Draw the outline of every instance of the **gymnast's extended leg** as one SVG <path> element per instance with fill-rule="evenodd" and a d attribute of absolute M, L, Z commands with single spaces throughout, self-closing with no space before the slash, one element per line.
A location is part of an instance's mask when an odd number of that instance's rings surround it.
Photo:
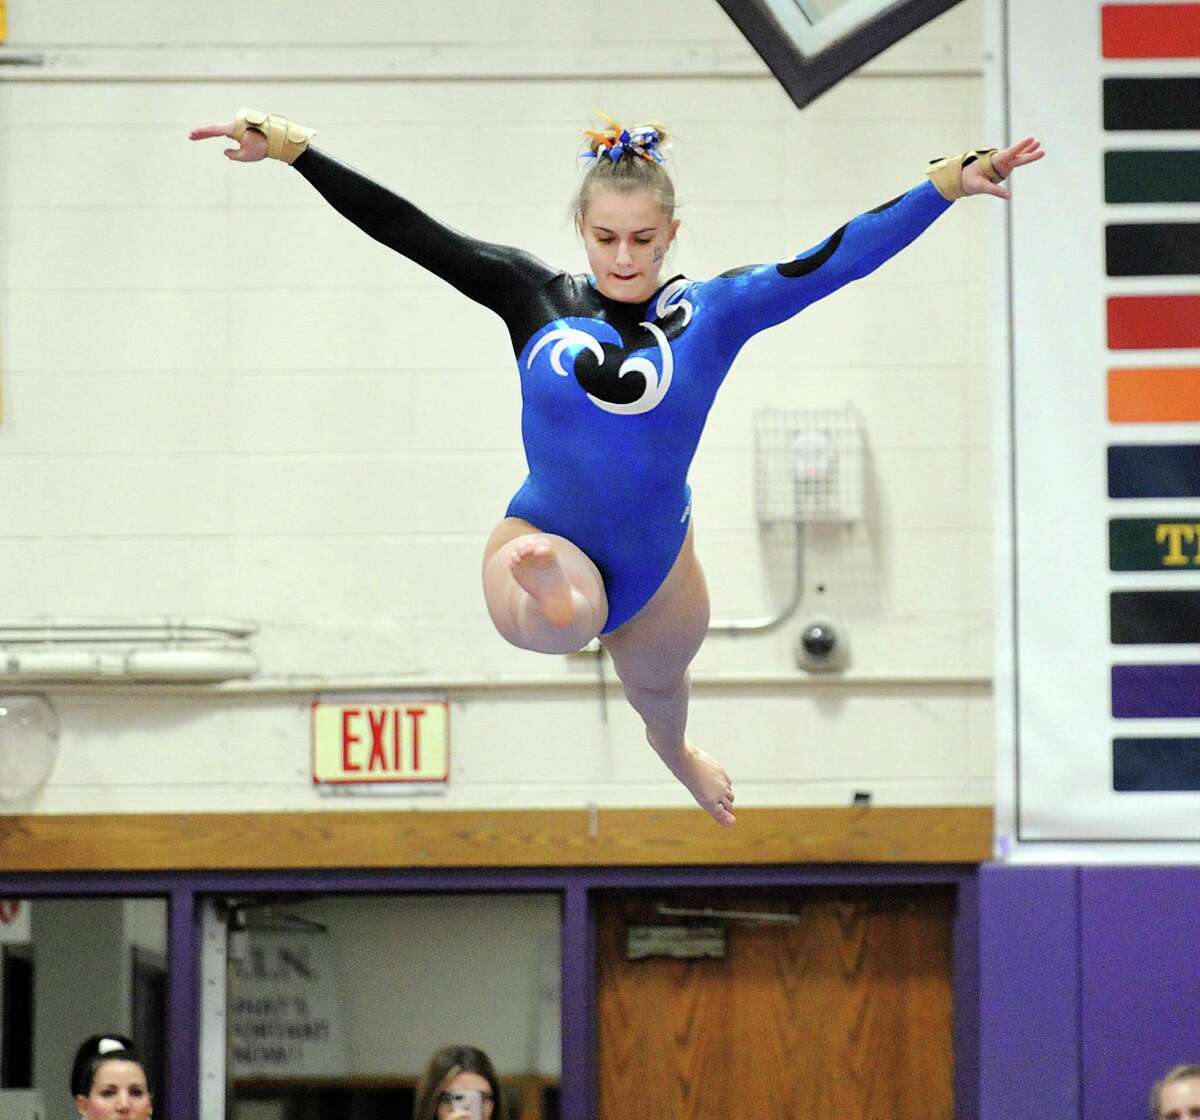
<path fill-rule="evenodd" d="M 721 765 L 686 739 L 689 688 L 688 667 L 704 639 L 709 620 L 709 600 L 703 572 L 695 555 L 690 527 L 688 536 L 666 580 L 651 599 L 632 619 L 600 639 L 612 658 L 628 700 L 645 722 L 648 742 L 701 806 L 721 825 L 734 824 L 732 783 Z"/>
<path fill-rule="evenodd" d="M 599 634 L 607 617 L 608 607 L 602 578 L 594 563 L 579 548 L 561 536 L 543 533 L 523 519 L 510 517 L 503 519 L 490 536 L 484 551 L 483 576 L 485 596 L 491 617 L 501 635 L 513 645 L 538 652 L 563 654 L 579 650 Z"/>

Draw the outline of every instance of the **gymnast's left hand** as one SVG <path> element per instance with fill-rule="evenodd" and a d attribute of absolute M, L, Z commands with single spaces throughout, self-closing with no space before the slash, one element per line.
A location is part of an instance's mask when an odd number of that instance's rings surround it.
<path fill-rule="evenodd" d="M 993 152 L 991 156 L 993 167 L 1006 180 L 1015 168 L 1038 161 L 1044 157 L 1045 152 L 1038 140 L 1028 137 L 1009 147 Z M 965 195 L 988 194 L 1008 201 L 1012 196 L 1003 184 L 994 184 L 985 176 L 977 161 L 963 168 L 961 180 Z"/>
<path fill-rule="evenodd" d="M 231 160 L 239 162 L 255 162 L 266 158 L 268 145 L 267 138 L 261 131 L 247 129 L 237 147 L 224 149 L 225 156 Z M 220 137 L 236 138 L 235 132 L 237 121 L 224 124 L 215 124 L 192 129 L 189 134 L 190 141 Z"/>

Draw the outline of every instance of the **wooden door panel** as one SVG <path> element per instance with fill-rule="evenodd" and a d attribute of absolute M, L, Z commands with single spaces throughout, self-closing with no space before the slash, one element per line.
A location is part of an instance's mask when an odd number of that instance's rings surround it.
<path fill-rule="evenodd" d="M 601 896 L 598 908 L 600 1120 L 626 1120 L 633 1116 L 675 1120 L 792 1120 L 798 1117 L 852 1117 L 865 1120 L 952 1120 L 951 944 L 952 894 L 941 888 L 822 890 L 616 893 Z M 732 923 L 728 925 L 725 961 L 625 960 L 625 926 L 670 922 L 656 912 L 662 901 L 673 906 L 790 914 L 800 919 L 796 925 Z"/>

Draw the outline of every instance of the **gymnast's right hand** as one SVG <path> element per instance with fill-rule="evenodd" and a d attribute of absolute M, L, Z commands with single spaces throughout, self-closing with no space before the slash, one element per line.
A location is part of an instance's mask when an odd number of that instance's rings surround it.
<path fill-rule="evenodd" d="M 233 122 L 221 125 L 212 125 L 193 129 L 188 136 L 194 141 L 223 135 L 238 142 L 238 147 L 225 149 L 226 158 L 240 162 L 253 162 L 268 157 L 291 163 L 306 150 L 314 131 L 278 115 L 242 108 Z"/>
<path fill-rule="evenodd" d="M 246 128 L 241 137 L 239 146 L 225 149 L 224 153 L 227 158 L 240 162 L 255 162 L 267 157 L 268 138 L 261 132 L 254 129 Z M 236 140 L 236 120 L 226 124 L 205 126 L 192 129 L 188 136 L 191 141 L 217 137 L 226 137 Z"/>

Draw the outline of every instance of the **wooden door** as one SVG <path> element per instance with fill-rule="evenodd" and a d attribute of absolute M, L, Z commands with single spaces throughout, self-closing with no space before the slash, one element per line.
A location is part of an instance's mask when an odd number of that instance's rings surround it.
<path fill-rule="evenodd" d="M 822 888 L 779 891 L 612 892 L 598 901 L 599 1120 L 841 1120 L 952 1120 L 951 931 L 954 892 L 941 888 Z M 793 915 L 796 924 L 726 921 L 727 953 L 725 960 L 626 960 L 626 926 L 707 920 L 662 917 L 658 906 Z"/>

